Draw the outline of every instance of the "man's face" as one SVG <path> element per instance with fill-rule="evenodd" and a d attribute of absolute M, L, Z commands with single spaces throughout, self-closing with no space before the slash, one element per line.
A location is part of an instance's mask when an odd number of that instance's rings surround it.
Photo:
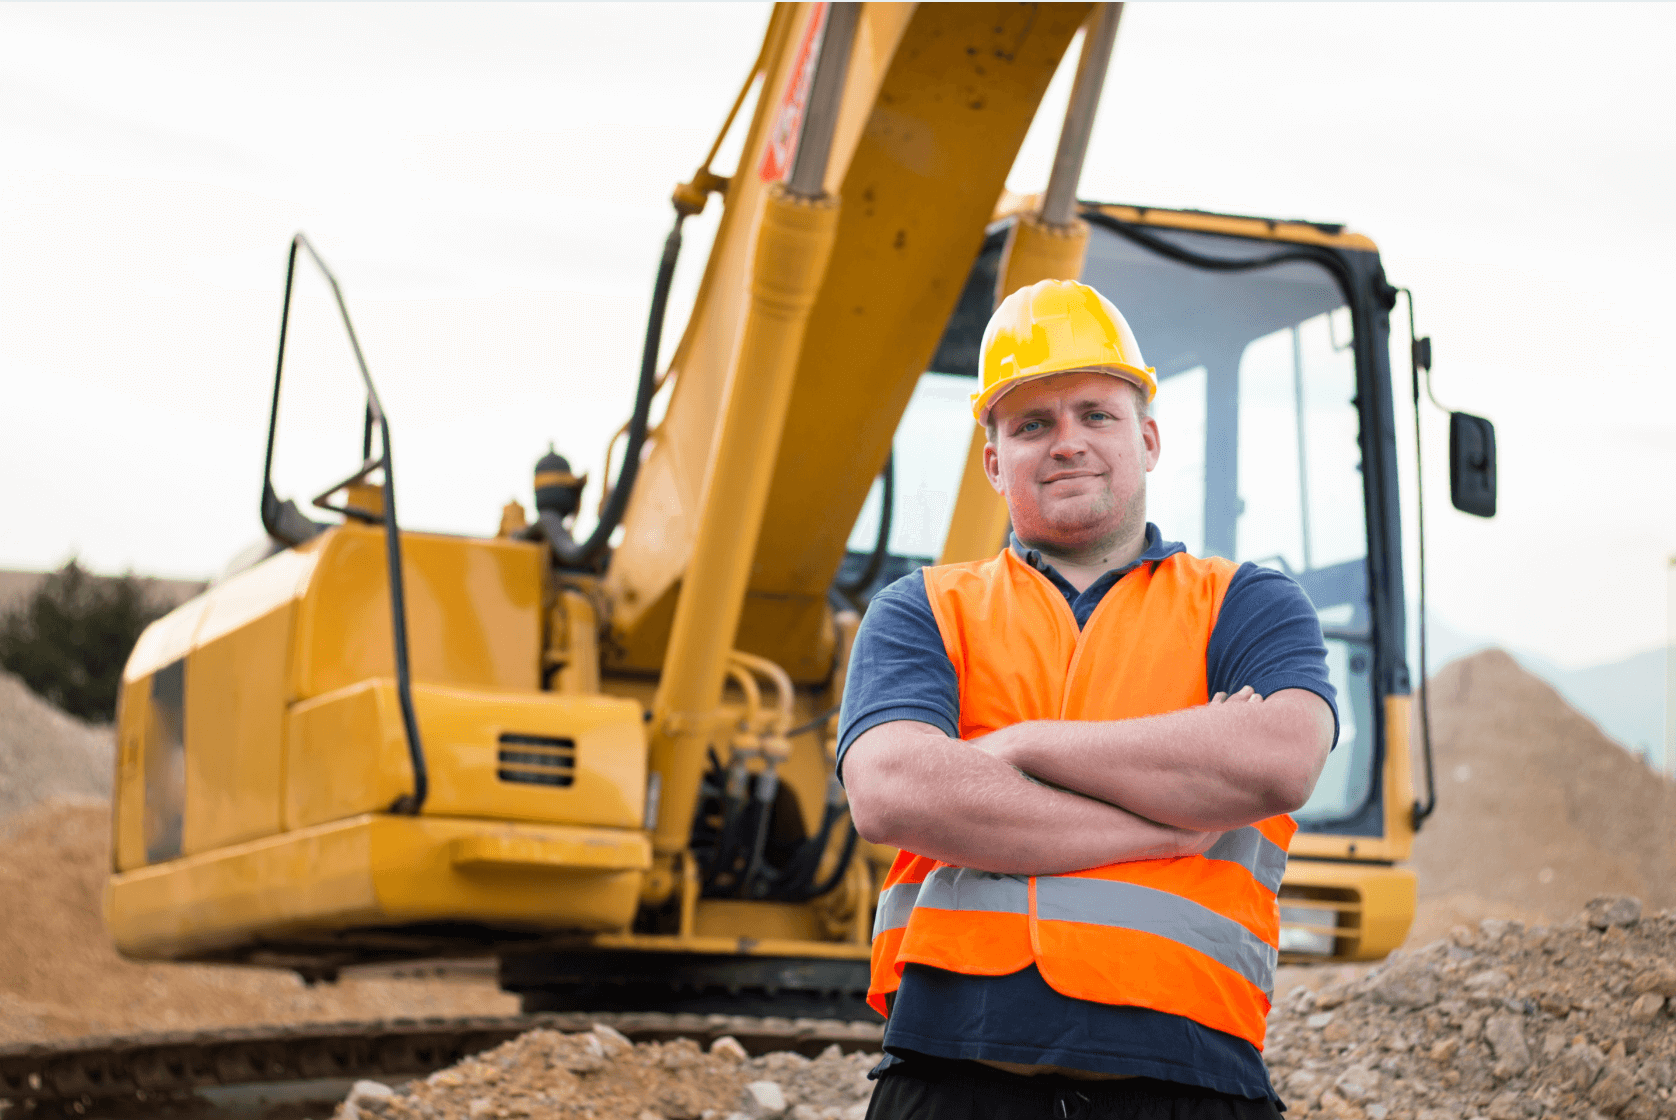
<path fill-rule="evenodd" d="M 990 482 L 1007 502 L 1014 529 L 1022 541 L 1056 550 L 1078 551 L 1125 541 L 1145 527 L 1145 476 L 1157 463 L 1160 446 L 1156 421 L 1140 415 L 1137 391 L 1131 382 L 1102 373 L 1072 372 L 1030 381 L 1006 393 L 990 413 L 996 431 L 985 450 L 984 463 Z"/>

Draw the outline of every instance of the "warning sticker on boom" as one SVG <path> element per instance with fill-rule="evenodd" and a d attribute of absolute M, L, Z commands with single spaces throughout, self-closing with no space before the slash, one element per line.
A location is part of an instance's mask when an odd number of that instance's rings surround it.
<path fill-rule="evenodd" d="M 796 150 L 829 7 L 828 3 L 823 0 L 816 4 L 807 24 L 796 56 L 792 73 L 767 140 L 759 170 L 760 177 L 764 182 L 782 180 L 789 173 Z"/>

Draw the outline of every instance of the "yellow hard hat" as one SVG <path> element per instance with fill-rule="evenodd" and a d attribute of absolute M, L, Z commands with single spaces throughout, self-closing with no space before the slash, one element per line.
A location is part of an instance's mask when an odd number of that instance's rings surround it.
<path fill-rule="evenodd" d="M 981 389 L 971 396 L 974 417 L 981 423 L 1002 395 L 1026 381 L 1059 373 L 1082 371 L 1106 373 L 1140 385 L 1149 403 L 1157 392 L 1155 369 L 1146 366 L 1135 336 L 1119 310 L 1094 288 L 1075 281 L 1047 279 L 1012 293 L 996 309 L 983 336 L 980 354 Z"/>

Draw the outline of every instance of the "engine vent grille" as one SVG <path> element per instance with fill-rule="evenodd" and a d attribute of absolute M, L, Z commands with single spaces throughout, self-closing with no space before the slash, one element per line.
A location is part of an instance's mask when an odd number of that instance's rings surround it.
<path fill-rule="evenodd" d="M 1280 890 L 1279 905 L 1281 923 L 1279 937 L 1280 963 L 1297 963 L 1331 957 L 1350 958 L 1361 937 L 1362 909 L 1360 894 L 1355 889 L 1306 886 L 1287 884 Z"/>
<path fill-rule="evenodd" d="M 507 733 L 499 736 L 497 778 L 505 782 L 558 787 L 569 787 L 574 783 L 575 743 L 573 739 L 521 734 Z"/>

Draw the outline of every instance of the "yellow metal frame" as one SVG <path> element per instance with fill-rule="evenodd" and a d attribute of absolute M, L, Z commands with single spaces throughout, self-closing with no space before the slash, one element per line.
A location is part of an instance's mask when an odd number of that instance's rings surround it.
<path fill-rule="evenodd" d="M 1385 835 L 1381 838 L 1300 833 L 1294 837 L 1290 848 L 1292 855 L 1309 859 L 1348 860 L 1394 863 L 1410 858 L 1414 834 L 1412 812 L 1414 802 L 1412 757 L 1409 745 L 1410 697 L 1389 695 L 1385 700 L 1385 735 L 1382 780 Z"/>
<path fill-rule="evenodd" d="M 1328 934 L 1336 940 L 1331 959 L 1305 954 L 1286 954 L 1288 960 L 1372 960 L 1384 957 L 1406 941 L 1416 905 L 1416 876 L 1411 869 L 1374 864 L 1293 859 L 1287 867 L 1280 903 L 1283 909 L 1301 908 L 1320 912 L 1320 922 L 1301 927 L 1311 932 Z M 1296 924 L 1283 921 L 1283 927 Z"/>
<path fill-rule="evenodd" d="M 642 825 L 647 777 L 647 751 L 640 704 L 618 698 L 544 693 L 494 693 L 416 685 L 412 691 L 431 781 L 425 814 L 639 829 Z M 285 826 L 295 830 L 386 808 L 412 788 L 413 781 L 394 680 L 365 681 L 291 706 L 286 737 Z M 564 786 L 505 780 L 501 774 L 529 775 L 538 767 L 500 760 L 500 735 L 510 733 L 574 743 L 571 784 Z"/>

